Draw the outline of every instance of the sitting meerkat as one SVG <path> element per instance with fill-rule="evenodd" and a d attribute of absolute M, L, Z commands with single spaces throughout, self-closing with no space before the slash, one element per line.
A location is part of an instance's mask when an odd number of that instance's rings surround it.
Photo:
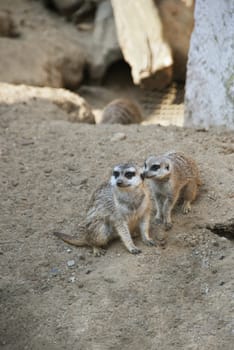
<path fill-rule="evenodd" d="M 136 123 L 134 124 L 140 123 L 143 121 L 143 117 L 141 112 L 140 109 L 136 103 L 128 99 L 120 98 L 121 99 L 116 99 L 111 102 L 105 106 L 103 110 L 101 122 L 103 124 L 107 123 L 108 124 L 131 124 Z"/>
<path fill-rule="evenodd" d="M 144 181 L 142 169 L 131 163 L 116 165 L 113 169 L 110 180 L 100 185 L 91 197 L 84 222 L 81 226 L 77 238 L 61 233 L 55 232 L 54 234 L 66 242 L 78 246 L 92 246 L 95 255 L 99 255 L 101 252 L 100 248 L 104 247 L 112 240 L 118 237 L 122 240 L 129 253 L 136 254 L 140 253 L 140 249 L 136 247 L 132 239 L 131 234 L 135 229 L 139 228 L 142 240 L 147 246 L 156 245 L 149 235 L 149 230 L 151 207 L 150 193 Z"/>
<path fill-rule="evenodd" d="M 155 196 L 157 213 L 156 216 L 156 222 L 164 222 L 166 230 L 172 228 L 171 213 L 175 205 L 181 194 L 183 194 L 183 198 L 184 200 L 182 209 L 184 214 L 187 214 L 191 209 L 191 202 L 194 201 L 197 195 L 198 187 L 201 183 L 197 166 L 195 161 L 179 152 L 171 151 L 160 156 L 151 156 L 145 161 L 144 168 L 144 174 L 146 178 L 150 179 L 152 189 Z"/>

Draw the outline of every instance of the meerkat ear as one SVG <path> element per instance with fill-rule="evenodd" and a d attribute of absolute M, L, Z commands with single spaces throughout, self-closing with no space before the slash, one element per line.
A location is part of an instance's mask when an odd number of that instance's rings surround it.
<path fill-rule="evenodd" d="M 141 179 L 144 181 L 145 177 L 145 174 L 143 170 L 142 171 L 140 174 Z"/>

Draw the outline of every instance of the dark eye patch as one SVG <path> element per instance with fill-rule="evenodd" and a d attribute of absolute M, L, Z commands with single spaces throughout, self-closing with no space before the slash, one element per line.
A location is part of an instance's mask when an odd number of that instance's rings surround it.
<path fill-rule="evenodd" d="M 136 173 L 134 172 L 128 171 L 125 173 L 125 177 L 128 179 L 130 179 L 136 175 Z"/>
<path fill-rule="evenodd" d="M 120 173 L 119 171 L 113 171 L 113 175 L 115 178 L 119 177 Z"/>
<path fill-rule="evenodd" d="M 156 170 L 160 169 L 160 165 L 159 164 L 155 164 L 151 166 L 150 170 L 153 171 L 158 171 Z"/>

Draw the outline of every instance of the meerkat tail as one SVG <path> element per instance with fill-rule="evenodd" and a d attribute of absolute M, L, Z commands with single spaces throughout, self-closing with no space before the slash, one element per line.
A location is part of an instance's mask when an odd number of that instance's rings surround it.
<path fill-rule="evenodd" d="M 78 238 L 71 236 L 70 235 L 59 232 L 54 232 L 53 234 L 57 237 L 61 239 L 65 242 L 75 246 L 87 246 L 88 244 L 86 239 L 81 237 L 79 238 L 78 236 Z"/>

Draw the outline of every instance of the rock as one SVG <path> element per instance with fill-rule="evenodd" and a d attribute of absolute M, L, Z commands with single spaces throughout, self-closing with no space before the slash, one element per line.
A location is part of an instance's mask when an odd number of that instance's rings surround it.
<path fill-rule="evenodd" d="M 50 271 L 51 276 L 56 277 L 60 272 L 58 268 L 52 268 Z"/>
<path fill-rule="evenodd" d="M 222 125 L 234 130 L 234 84 L 233 63 L 234 51 L 233 28 L 233 13 L 234 9 L 232 0 L 221 1 L 207 1 L 197 0 L 195 7 L 195 26 L 192 34 L 190 47 L 186 81 L 185 104 L 185 126 L 196 126 L 208 128 L 212 126 Z"/>
<path fill-rule="evenodd" d="M 112 136 L 111 141 L 112 142 L 116 142 L 121 141 L 125 139 L 126 139 L 126 134 L 119 132 L 117 133 L 116 133 Z"/>
<path fill-rule="evenodd" d="M 170 48 L 164 37 L 162 25 L 158 10 L 153 0 L 139 0 L 137 1 L 125 0 L 123 5 L 121 1 L 117 0 L 111 0 L 115 18 L 119 43 L 124 57 L 131 67 L 133 80 L 135 84 L 150 88 L 163 88 L 171 82 L 172 78 L 172 67 L 173 61 Z"/>
<path fill-rule="evenodd" d="M 106 0 L 99 3 L 96 14 L 94 24 L 94 28 L 91 46 L 89 49 L 89 57 L 90 77 L 94 79 L 99 80 L 103 77 L 108 67 L 114 62 L 122 58 L 122 55 L 117 38 L 114 18 L 112 8 L 109 0 Z"/>
<path fill-rule="evenodd" d="M 0 41 L 0 49 L 1 53 L 0 60 L 0 81 L 5 82 L 19 84 L 23 84 L 39 86 L 49 86 L 59 88 L 65 87 L 66 88 L 73 89 L 78 88 L 83 77 L 83 73 L 85 62 L 86 62 L 84 54 L 80 48 L 78 47 L 71 49 L 67 43 L 67 48 L 65 48 L 66 44 L 64 42 L 64 47 L 57 48 L 49 47 L 46 42 L 39 39 L 35 42 L 28 40 L 13 40 L 6 39 Z M 5 69 L 6 65 L 9 69 Z"/>
<path fill-rule="evenodd" d="M 75 261 L 74 260 L 71 260 L 67 261 L 67 266 L 70 267 L 70 268 L 75 266 Z"/>
<path fill-rule="evenodd" d="M 82 122 L 89 123 L 93 124 L 95 122 L 93 114 L 91 108 L 85 100 L 77 94 L 76 94 L 64 89 L 58 89 L 46 87 L 37 87 L 22 85 L 13 85 L 5 83 L 0 83 L 0 103 L 5 104 L 22 103 L 31 99 L 39 99 L 48 100 L 52 102 L 67 113 L 69 121 L 74 122 Z"/>
<path fill-rule="evenodd" d="M 42 5 L 40 1 L 33 2 L 29 9 L 26 2 L 17 2 L 14 6 L 14 10 L 17 15 L 17 19 L 21 35 L 18 40 L 11 40 L 8 38 L 2 38 L 0 42 L 0 81 L 11 83 L 32 85 L 39 86 L 49 86 L 59 88 L 68 88 L 73 90 L 78 88 L 83 78 L 83 74 L 86 64 L 86 55 L 84 50 L 78 37 L 76 28 L 70 24 L 64 22 L 64 20 L 58 17 L 55 20 Z"/>
<path fill-rule="evenodd" d="M 193 29 L 194 23 L 194 0 L 186 0 L 188 1 L 180 0 L 156 0 L 158 7 L 159 12 L 163 27 L 163 31 L 165 38 L 168 42 L 172 51 L 173 59 L 173 76 L 175 80 L 184 82 L 186 75 L 186 68 L 191 34 Z"/>
<path fill-rule="evenodd" d="M 71 276 L 68 281 L 71 283 L 74 283 L 75 281 L 75 276 Z"/>

